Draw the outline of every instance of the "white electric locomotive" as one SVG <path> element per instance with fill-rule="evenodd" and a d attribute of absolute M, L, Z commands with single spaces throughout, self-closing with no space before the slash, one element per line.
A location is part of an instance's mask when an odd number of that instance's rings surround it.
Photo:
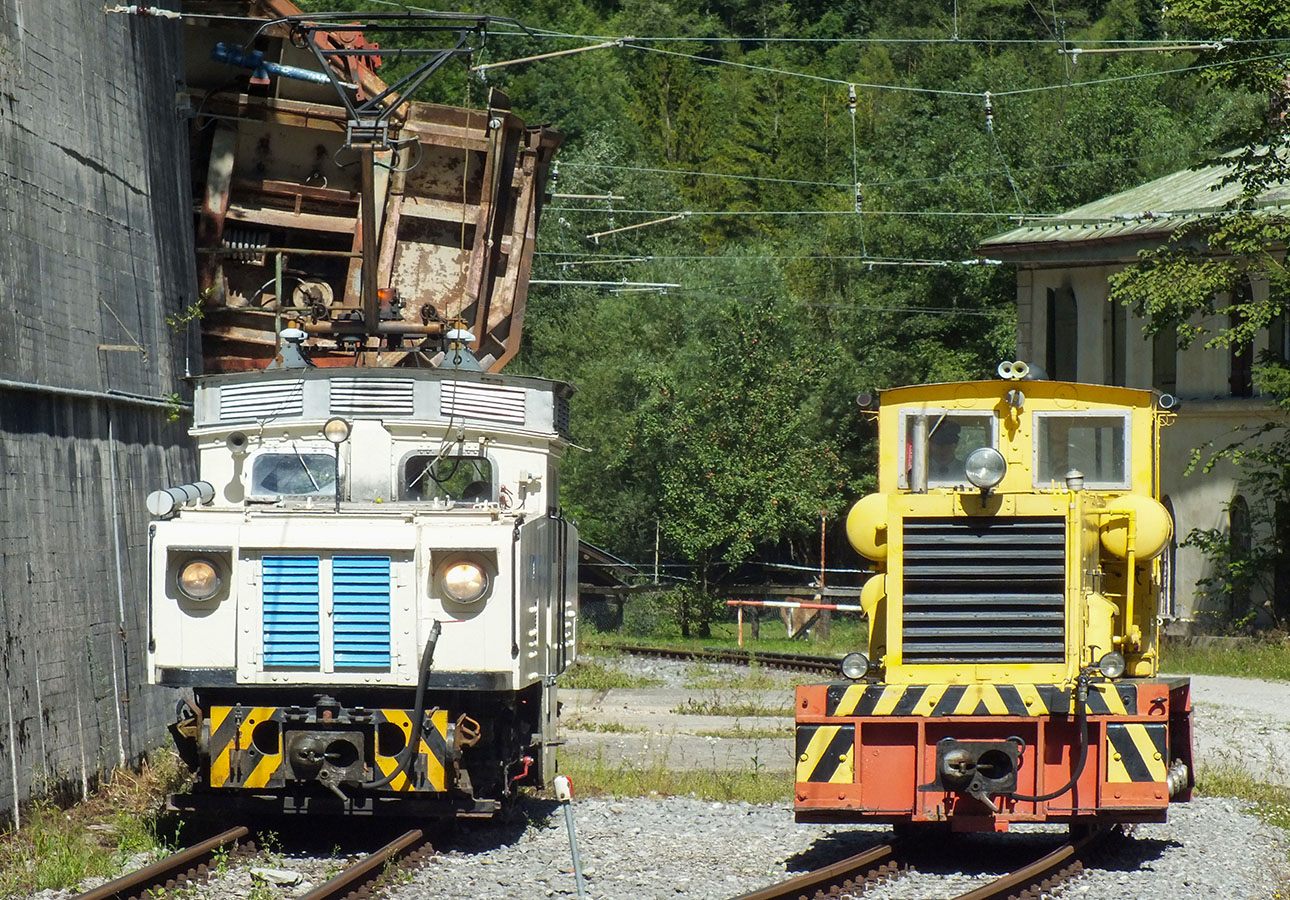
<path fill-rule="evenodd" d="M 296 365 L 197 379 L 192 433 L 199 443 L 201 481 L 151 494 L 149 632 L 149 679 L 186 690 L 173 731 L 181 755 L 198 776 L 194 789 L 174 800 L 181 809 L 296 813 L 492 815 L 523 784 L 543 784 L 555 774 L 556 676 L 574 660 L 577 609 L 576 528 L 558 513 L 558 463 L 567 443 L 569 385 L 539 378 L 505 376 L 448 365 L 438 368 L 310 367 L 299 354 L 300 333 L 283 348 Z"/>

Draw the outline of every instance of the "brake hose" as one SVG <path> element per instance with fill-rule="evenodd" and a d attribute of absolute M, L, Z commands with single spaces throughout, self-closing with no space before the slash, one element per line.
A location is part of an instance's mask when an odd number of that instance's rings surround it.
<path fill-rule="evenodd" d="M 425 715 L 425 699 L 434 652 L 441 632 L 441 622 L 435 620 L 423 652 L 420 665 L 420 674 L 414 701 L 414 721 L 407 745 L 398 755 L 394 769 L 386 776 L 366 783 L 364 787 L 371 789 L 385 787 L 401 772 L 407 774 L 410 781 L 411 777 L 409 766 L 420 743 Z"/>
<path fill-rule="evenodd" d="M 1077 682 L 1076 695 L 1076 719 L 1079 735 L 1079 750 L 1074 772 L 1068 782 L 1057 790 L 1041 795 L 1026 795 L 1015 793 L 1008 795 L 1015 800 L 1027 802 L 1044 802 L 1054 799 L 1072 789 L 1080 778 L 1086 764 L 1088 747 L 1087 718 L 1087 704 L 1088 682 L 1085 675 L 1081 673 Z"/>

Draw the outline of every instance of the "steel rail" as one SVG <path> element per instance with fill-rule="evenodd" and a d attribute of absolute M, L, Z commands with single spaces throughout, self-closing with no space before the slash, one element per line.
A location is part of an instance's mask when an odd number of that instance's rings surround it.
<path fill-rule="evenodd" d="M 144 897 L 146 893 L 159 888 L 167 889 L 190 880 L 204 880 L 208 872 L 206 864 L 219 849 L 236 845 L 251 833 L 246 826 L 237 826 L 209 839 L 82 894 L 76 895 L 75 900 L 125 900 Z"/>
<path fill-rule="evenodd" d="M 305 894 L 300 900 L 338 900 L 354 892 L 359 892 L 383 874 L 386 864 L 406 857 L 415 860 L 430 849 L 422 829 L 412 829 L 344 870 L 334 878 Z"/>
<path fill-rule="evenodd" d="M 1038 860 L 984 885 L 957 896 L 953 900 L 1007 900 L 1012 897 L 1039 895 L 1082 871 L 1084 853 L 1116 830 L 1116 826 L 1105 826 L 1094 830 L 1080 838 L 1073 838 Z"/>
<path fill-rule="evenodd" d="M 837 896 L 844 892 L 854 892 L 866 883 L 894 874 L 899 869 L 895 860 L 896 845 L 892 843 L 879 845 L 837 862 L 735 898 L 733 900 L 797 900 L 802 897 Z"/>
<path fill-rule="evenodd" d="M 636 655 L 675 659 L 687 659 L 747 665 L 755 664 L 772 668 L 840 675 L 840 658 L 834 657 L 760 651 L 667 648 L 628 644 L 599 644 L 602 648 Z"/>

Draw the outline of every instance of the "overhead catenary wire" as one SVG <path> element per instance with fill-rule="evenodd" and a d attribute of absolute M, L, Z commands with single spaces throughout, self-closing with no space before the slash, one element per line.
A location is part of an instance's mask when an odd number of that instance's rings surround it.
<path fill-rule="evenodd" d="M 1289 51 L 1261 56 L 1161 70 L 1075 82 L 1066 82 L 1018 89 L 990 91 L 994 97 L 1000 97 L 1120 82 L 1142 78 L 1168 75 L 1284 58 L 1290 55 Z M 664 49 L 635 42 L 626 46 L 639 51 L 691 59 L 708 63 L 838 85 L 851 84 L 847 80 L 812 74 Z M 935 96 L 978 97 L 984 92 L 885 84 L 855 82 L 856 86 L 868 89 Z"/>
<path fill-rule="evenodd" d="M 848 183 L 840 181 L 819 181 L 739 174 L 735 173 L 580 162 L 566 160 L 561 163 L 565 168 L 616 171 L 631 173 L 658 174 L 727 179 L 752 182 L 768 182 L 811 187 L 848 188 Z M 1012 169 L 1013 173 L 1047 171 L 1059 169 L 1118 164 L 1153 159 L 1202 159 L 1212 155 L 1199 151 L 1173 151 L 1117 157 L 1096 157 L 1039 165 L 1022 166 Z M 947 173 L 931 176 L 865 181 L 866 187 L 882 187 L 987 177 L 1005 174 L 1001 168 L 962 173 Z"/>
<path fill-rule="evenodd" d="M 718 43 L 811 44 L 843 45 L 848 44 L 969 44 L 1035 46 L 1053 44 L 1053 38 L 1001 38 L 965 36 L 960 34 L 951 37 L 925 38 L 876 36 L 858 37 L 803 37 L 760 35 L 634 35 L 632 40 L 637 43 L 691 43 L 714 44 Z M 495 29 L 489 32 L 491 36 L 593 41 L 612 40 L 615 36 L 599 34 L 581 34 L 529 26 L 529 33 Z M 1066 44 L 1109 45 L 1166 45 L 1178 43 L 1178 38 L 1087 38 L 1066 40 Z M 1210 38 L 1194 38 L 1198 44 L 1265 44 L 1290 42 L 1290 37 L 1245 38 L 1241 39 L 1219 36 Z M 371 1 L 401 8 L 420 9 L 385 0 Z"/>
<path fill-rule="evenodd" d="M 1022 215 L 980 211 L 916 210 L 840 209 L 790 210 L 685 210 L 618 209 L 614 210 L 598 209 L 587 207 L 547 207 L 547 211 L 554 212 L 611 215 L 642 215 L 669 216 L 677 219 L 695 217 L 796 216 L 922 216 L 968 218 L 1004 218 L 1040 221 L 1060 217 L 1060 213 L 1044 214 L 1026 213 Z M 652 225 L 659 222 L 642 223 Z"/>

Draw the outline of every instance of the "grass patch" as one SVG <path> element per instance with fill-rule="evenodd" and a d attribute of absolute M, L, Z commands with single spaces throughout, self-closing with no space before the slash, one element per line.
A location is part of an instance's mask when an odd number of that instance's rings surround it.
<path fill-rule="evenodd" d="M 784 626 L 777 613 L 763 614 L 759 639 L 752 640 L 749 623 L 745 621 L 743 647 L 738 644 L 738 628 L 732 612 L 730 621 L 712 622 L 710 636 L 683 638 L 664 627 L 652 632 L 643 632 L 626 629 L 622 631 L 595 631 L 588 628 L 580 631 L 580 646 L 598 653 L 608 654 L 615 651 L 601 645 L 625 642 L 651 642 L 682 649 L 711 649 L 794 653 L 823 656 L 835 655 L 840 659 L 845 653 L 868 647 L 868 623 L 862 619 L 843 618 L 843 614 L 834 614 L 828 640 L 819 639 L 818 631 L 805 638 L 789 639 Z"/>
<path fill-rule="evenodd" d="M 729 739 L 761 739 L 782 740 L 792 738 L 793 734 L 791 728 L 745 728 L 737 722 L 732 728 L 706 731 L 695 731 L 696 736 Z"/>
<path fill-rule="evenodd" d="M 684 674 L 684 683 L 687 688 L 724 688 L 750 690 L 767 690 L 779 688 L 782 683 L 762 666 L 754 662 L 746 668 L 731 669 L 728 665 L 723 670 L 706 663 L 695 663 L 688 667 Z"/>
<path fill-rule="evenodd" d="M 1230 765 L 1211 767 L 1201 765 L 1197 772 L 1196 793 L 1206 796 L 1236 798 L 1252 802 L 1257 815 L 1266 822 L 1284 830 L 1290 831 L 1290 787 L 1260 783 L 1246 771 Z"/>
<path fill-rule="evenodd" d="M 715 693 L 713 696 L 704 698 L 687 698 L 683 705 L 670 711 L 676 714 L 708 716 L 743 717 L 791 717 L 794 713 L 791 697 L 785 696 L 783 705 L 768 705 L 759 699 L 742 697 L 727 697 Z"/>
<path fill-rule="evenodd" d="M 609 690 L 614 689 L 635 689 L 659 686 L 662 682 L 658 679 L 642 676 L 634 676 L 607 666 L 599 662 L 578 660 L 560 676 L 559 686 L 565 689 Z"/>
<path fill-rule="evenodd" d="M 750 758 L 748 769 L 734 771 L 672 770 L 660 762 L 644 766 L 626 765 L 617 760 L 607 760 L 599 753 L 594 759 L 569 754 L 561 756 L 561 771 L 570 777 L 581 795 L 632 797 L 659 796 L 694 796 L 707 801 L 765 803 L 779 803 L 789 799 L 792 787 L 791 774 L 767 771 L 757 758 Z"/>
<path fill-rule="evenodd" d="M 631 728 L 620 723 L 608 722 L 590 722 L 574 718 L 564 725 L 567 730 L 595 733 L 643 733 L 649 730 L 643 727 Z"/>
<path fill-rule="evenodd" d="M 1169 672 L 1269 679 L 1290 681 L 1290 647 L 1280 641 L 1250 641 L 1208 644 L 1170 644 L 1161 649 L 1162 669 Z"/>
<path fill-rule="evenodd" d="M 1290 832 L 1290 787 L 1259 782 L 1247 772 L 1228 764 L 1216 767 L 1200 765 L 1197 770 L 1195 791 L 1199 795 L 1242 799 L 1252 803 L 1255 815 L 1272 826 Z M 1290 897 L 1290 881 L 1285 881 L 1273 896 L 1279 898 Z"/>
<path fill-rule="evenodd" d="M 163 815 L 165 798 L 186 780 L 186 771 L 173 752 L 160 752 L 144 764 L 139 773 L 117 770 L 86 800 L 65 810 L 48 800 L 35 801 L 24 812 L 22 829 L 0 835 L 0 897 L 26 897 L 40 890 L 70 888 L 90 877 L 113 877 L 130 857 L 141 852 L 166 852 L 173 843 L 173 828 Z"/>

